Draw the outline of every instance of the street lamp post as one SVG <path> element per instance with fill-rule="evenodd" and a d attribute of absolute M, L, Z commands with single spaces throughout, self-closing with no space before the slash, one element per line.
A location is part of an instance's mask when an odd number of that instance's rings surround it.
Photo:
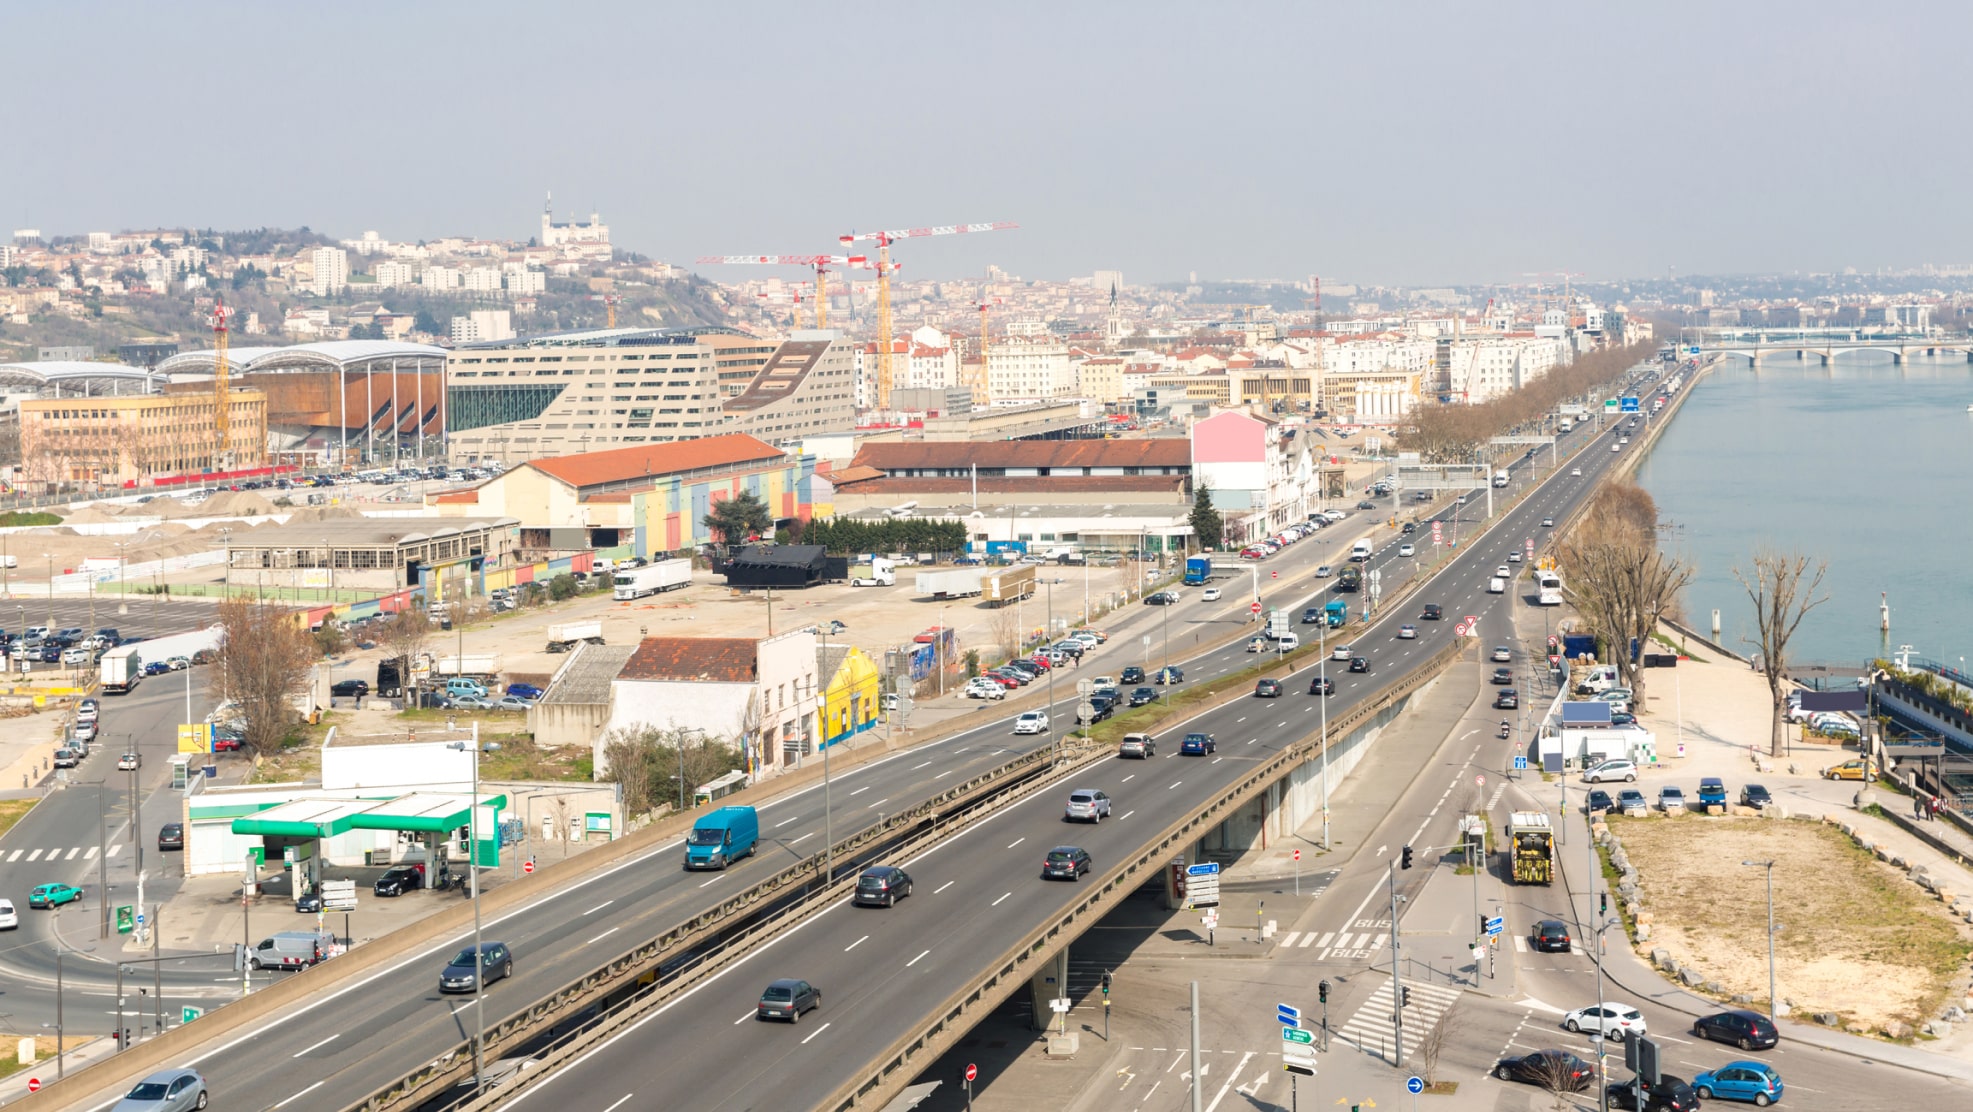
<path fill-rule="evenodd" d="M 1047 673 L 1048 692 L 1047 697 L 1048 713 L 1046 717 L 1049 740 L 1051 747 L 1057 746 L 1056 734 L 1053 727 L 1053 714 L 1056 710 L 1053 688 L 1053 677 L 1055 669 L 1050 667 Z M 1057 580 L 1052 578 L 1043 581 L 1047 591 L 1046 610 L 1046 630 L 1049 637 L 1053 636 L 1053 619 L 1052 588 Z M 1059 748 L 1055 755 L 1059 758 Z"/>
<path fill-rule="evenodd" d="M 53 554 L 44 552 L 44 557 L 47 561 L 48 575 L 47 600 L 47 623 L 48 631 L 51 635 L 56 628 L 53 613 Z"/>
<path fill-rule="evenodd" d="M 1323 847 L 1326 853 L 1331 847 L 1329 791 L 1330 783 L 1327 743 L 1326 711 L 1328 696 L 1328 682 L 1326 678 L 1326 661 L 1328 657 L 1326 646 L 1326 633 L 1328 623 L 1326 613 L 1318 626 L 1319 645 L 1318 680 L 1323 693 L 1319 696 L 1320 738 L 1322 761 L 1321 781 L 1322 787 Z"/>
<path fill-rule="evenodd" d="M 480 754 L 500 749 L 497 743 L 481 743 L 478 739 L 478 725 L 474 723 L 472 740 L 451 742 L 447 748 L 472 752 L 472 794 L 469 801 L 468 820 L 467 868 L 474 912 L 473 949 L 475 958 L 474 1003 L 476 1033 L 474 1040 L 474 1089 L 476 1093 L 484 1090 L 484 1024 L 483 1001 L 486 966 L 485 953 L 483 949 L 479 877 L 477 861 L 477 816 L 480 804 L 479 781 Z"/>
<path fill-rule="evenodd" d="M 1604 1013 L 1603 975 L 1602 954 L 1604 945 L 1602 932 L 1622 921 L 1618 916 L 1612 916 L 1596 926 L 1594 942 L 1595 948 L 1598 1012 L 1599 1017 Z M 1605 1067 L 1607 1035 L 1599 1018 L 1597 1049 L 1598 1064 L 1599 1112 L 1608 1112 L 1608 1081 Z"/>
<path fill-rule="evenodd" d="M 1770 985 L 1769 1016 L 1771 1023 L 1776 1023 L 1778 1015 L 1778 998 L 1776 994 L 1775 960 L 1774 953 L 1774 938 L 1776 930 L 1773 917 L 1773 893 L 1772 874 L 1776 861 L 1771 859 L 1766 861 L 1743 860 L 1742 865 L 1746 867 L 1760 867 L 1766 869 L 1767 905 L 1767 930 L 1769 979 Z"/>

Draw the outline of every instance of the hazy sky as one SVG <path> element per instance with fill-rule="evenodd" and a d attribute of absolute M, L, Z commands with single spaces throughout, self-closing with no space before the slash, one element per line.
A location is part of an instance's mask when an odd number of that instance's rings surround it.
<path fill-rule="evenodd" d="M 825 253 L 850 229 L 1012 220 L 1021 230 L 907 245 L 905 277 L 975 275 L 991 262 L 1030 278 L 1122 269 L 1128 281 L 1261 276 L 1411 284 L 1512 280 L 1535 270 L 1620 276 L 1861 268 L 1970 260 L 1964 68 L 1973 4 L 1774 0 L 1685 3 L 1063 3 L 367 3 L 145 3 L 0 4 L 10 100 L 0 132 L 0 230 L 34 226 L 51 235 L 160 225 L 306 225 L 333 234 L 528 236 L 550 188 L 562 213 L 600 210 L 619 244 L 679 263 L 704 253 Z"/>

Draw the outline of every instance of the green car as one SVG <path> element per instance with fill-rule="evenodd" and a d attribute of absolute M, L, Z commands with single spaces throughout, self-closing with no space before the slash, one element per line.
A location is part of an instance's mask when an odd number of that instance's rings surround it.
<path fill-rule="evenodd" d="M 80 900 L 84 893 L 79 887 L 61 883 L 51 883 L 37 886 L 29 892 L 29 908 L 54 908 L 63 904 Z"/>

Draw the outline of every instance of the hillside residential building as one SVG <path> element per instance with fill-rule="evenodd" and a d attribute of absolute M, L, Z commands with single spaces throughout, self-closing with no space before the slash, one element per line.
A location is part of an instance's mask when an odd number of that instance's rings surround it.
<path fill-rule="evenodd" d="M 338 247 L 316 247 L 310 254 L 313 276 L 308 287 L 311 292 L 318 296 L 332 296 L 341 292 L 347 286 L 349 277 L 348 252 Z"/>

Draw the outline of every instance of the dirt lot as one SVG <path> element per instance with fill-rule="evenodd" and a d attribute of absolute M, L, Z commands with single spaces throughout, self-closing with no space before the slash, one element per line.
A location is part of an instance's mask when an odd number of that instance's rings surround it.
<path fill-rule="evenodd" d="M 1893 869 L 1859 849 L 1838 829 L 1813 822 L 1686 816 L 1677 818 L 1611 819 L 1610 824 L 1638 872 L 1653 933 L 1646 949 L 1662 948 L 1732 994 L 1747 994 L 1763 1007 L 1768 993 L 1765 870 L 1742 866 L 1744 860 L 1775 860 L 1776 976 L 1779 994 L 1796 1013 L 1831 1011 L 1876 1029 L 1895 1019 L 1915 1026 L 1931 1017 L 1964 966 L 1970 938 L 1935 901 Z"/>

